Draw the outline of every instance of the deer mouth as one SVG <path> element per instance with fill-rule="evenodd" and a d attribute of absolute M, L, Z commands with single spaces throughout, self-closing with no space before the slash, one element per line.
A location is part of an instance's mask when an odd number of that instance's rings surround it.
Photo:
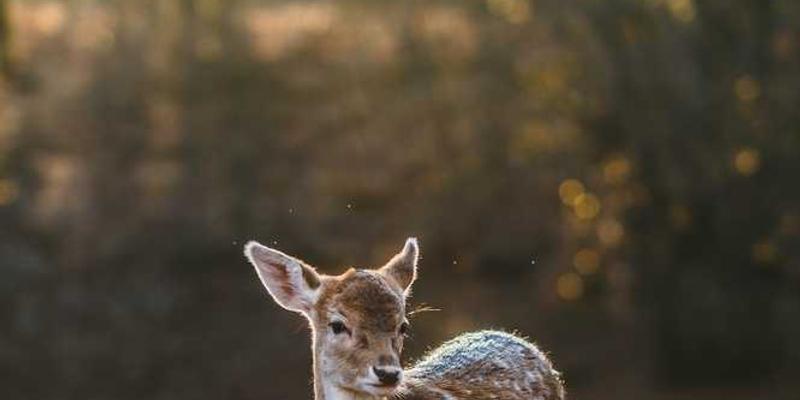
<path fill-rule="evenodd" d="M 368 390 L 376 395 L 382 396 L 386 396 L 390 395 L 395 392 L 399 386 L 399 382 L 393 384 L 377 383 L 369 383 L 368 386 L 371 390 Z"/>
<path fill-rule="evenodd" d="M 370 386 L 378 388 L 388 389 L 392 389 L 397 387 L 398 385 L 399 387 L 399 382 L 397 383 L 385 383 L 369 384 Z"/>
<path fill-rule="evenodd" d="M 359 383 L 351 386 L 339 386 L 343 389 L 350 392 L 357 393 L 368 394 L 374 396 L 389 396 L 395 393 L 399 389 L 400 382 L 393 384 L 387 384 L 375 382 L 363 381 Z"/>

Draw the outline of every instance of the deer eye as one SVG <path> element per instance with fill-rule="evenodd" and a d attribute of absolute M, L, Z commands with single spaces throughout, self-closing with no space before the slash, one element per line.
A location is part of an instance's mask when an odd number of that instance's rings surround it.
<path fill-rule="evenodd" d="M 409 325 L 407 322 L 403 322 L 400 326 L 398 331 L 400 335 L 405 335 L 408 333 Z"/>
<path fill-rule="evenodd" d="M 334 321 L 329 324 L 329 325 L 333 333 L 338 335 L 339 334 L 347 332 L 349 333 L 348 329 L 344 323 L 340 321 Z"/>

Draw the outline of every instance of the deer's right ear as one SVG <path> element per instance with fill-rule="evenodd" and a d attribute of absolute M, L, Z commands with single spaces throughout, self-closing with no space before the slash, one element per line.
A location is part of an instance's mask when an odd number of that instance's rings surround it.
<path fill-rule="evenodd" d="M 416 271 L 419 254 L 418 244 L 416 238 L 408 238 L 401 252 L 397 254 L 384 266 L 379 269 L 381 273 L 394 279 L 400 286 L 406 295 L 409 295 L 411 286 L 417 276 L 417 271 Z"/>
<path fill-rule="evenodd" d="M 306 314 L 310 312 L 316 302 L 321 282 L 320 278 L 314 269 L 298 259 L 252 241 L 246 244 L 244 251 L 245 255 L 255 268 L 259 278 L 264 286 L 276 302 L 285 309 Z"/>

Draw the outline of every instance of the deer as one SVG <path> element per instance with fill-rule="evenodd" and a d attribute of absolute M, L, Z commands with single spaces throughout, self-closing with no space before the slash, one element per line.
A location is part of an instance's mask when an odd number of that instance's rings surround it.
<path fill-rule="evenodd" d="M 405 305 L 417 276 L 419 249 L 416 238 L 409 238 L 402 249 L 383 266 L 371 269 L 351 268 L 339 275 L 323 275 L 304 261 L 253 241 L 247 242 L 244 255 L 255 268 L 258 277 L 269 294 L 279 306 L 305 316 L 311 327 L 314 400 L 320 400 L 564 400 L 564 388 L 561 376 L 544 352 L 528 341 L 513 334 L 489 330 L 462 334 L 430 352 L 411 368 L 403 370 L 400 358 L 410 327 Z"/>

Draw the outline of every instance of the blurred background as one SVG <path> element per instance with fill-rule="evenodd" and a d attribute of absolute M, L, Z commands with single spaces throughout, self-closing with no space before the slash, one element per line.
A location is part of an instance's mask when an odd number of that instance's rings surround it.
<path fill-rule="evenodd" d="M 800 2 L 789 0 L 490 0 L 486 1 L 410 0 L 265 1 L 247 0 L 50 1 L 0 0 L 0 392 L 8 399 L 310 399 L 310 344 L 304 320 L 272 304 L 242 254 L 243 243 L 252 238 L 300 257 L 327 273 L 383 264 L 412 234 L 420 237 L 423 259 L 412 307 L 428 305 L 442 311 L 416 314 L 406 356 L 412 361 L 443 340 L 465 330 L 500 327 L 527 335 L 546 348 L 565 375 L 571 399 L 798 399 L 800 387 Z"/>

